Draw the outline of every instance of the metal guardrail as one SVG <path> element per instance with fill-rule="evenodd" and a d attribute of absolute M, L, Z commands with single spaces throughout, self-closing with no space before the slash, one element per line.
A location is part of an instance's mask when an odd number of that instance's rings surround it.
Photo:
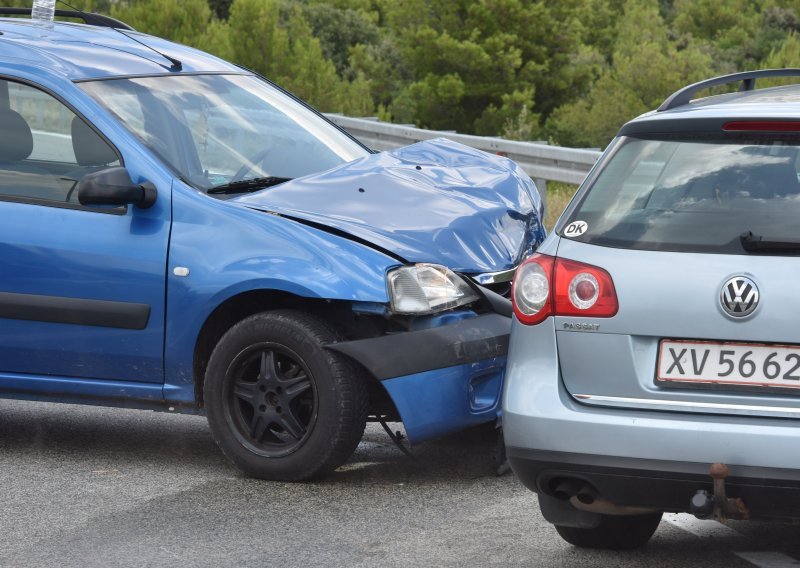
<path fill-rule="evenodd" d="M 602 153 L 595 150 L 576 149 L 550 146 L 540 143 L 513 141 L 499 138 L 475 136 L 448 132 L 419 129 L 412 126 L 393 124 L 370 119 L 348 117 L 337 114 L 326 114 L 328 118 L 372 149 L 379 150 L 393 149 L 420 141 L 441 137 L 492 153 L 504 155 L 518 163 L 534 180 L 542 193 L 546 185 L 546 181 L 556 181 L 574 184 L 580 184 Z"/>

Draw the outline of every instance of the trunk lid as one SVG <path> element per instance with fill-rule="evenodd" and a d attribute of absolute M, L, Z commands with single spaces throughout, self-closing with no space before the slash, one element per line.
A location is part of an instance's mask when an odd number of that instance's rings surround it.
<path fill-rule="evenodd" d="M 628 139 L 618 144 L 591 187 L 583 192 L 560 228 L 557 257 L 600 267 L 611 273 L 620 309 L 612 318 L 555 317 L 557 341 L 562 381 L 573 397 L 585 404 L 693 412 L 800 417 L 800 329 L 792 315 L 799 310 L 800 243 L 796 236 L 796 219 L 800 209 L 800 184 L 798 180 L 798 141 L 765 136 L 752 139 L 699 134 L 687 139 Z M 752 230 L 765 248 L 754 247 L 741 236 Z M 741 313 L 743 307 L 755 308 L 748 314 Z"/>
<path fill-rule="evenodd" d="M 565 317 L 556 317 L 558 353 L 563 381 L 570 394 L 585 403 L 592 404 L 705 412 L 725 412 L 770 415 L 800 412 L 800 391 L 775 391 L 760 387 L 733 386 L 721 384 L 664 382 L 656 380 L 658 372 L 659 345 L 662 340 L 693 340 L 745 344 L 800 344 L 800 329 L 791 314 L 800 310 L 800 302 L 796 290 L 800 259 L 794 258 L 614 250 L 561 239 L 558 256 L 602 267 L 611 274 L 617 293 L 620 311 L 610 319 Z M 734 318 L 724 312 L 720 299 L 723 286 L 729 278 L 745 274 L 757 284 L 760 295 L 758 306 L 749 318 Z M 700 348 L 693 361 L 691 351 L 682 354 L 680 365 L 689 377 L 698 368 L 702 370 L 705 348 Z M 705 367 L 716 364 L 719 354 L 713 350 L 706 358 Z M 672 355 L 666 350 L 667 368 L 674 363 Z M 596 331 L 576 324 L 597 324 Z M 764 374 L 762 361 L 754 378 Z M 675 347 L 675 355 L 680 356 L 682 350 Z"/>

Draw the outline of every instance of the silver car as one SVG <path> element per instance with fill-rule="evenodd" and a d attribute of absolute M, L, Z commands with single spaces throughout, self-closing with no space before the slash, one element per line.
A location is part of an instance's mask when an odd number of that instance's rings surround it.
<path fill-rule="evenodd" d="M 800 68 L 739 73 L 696 83 L 673 94 L 656 110 L 626 124 L 598 162 L 546 241 L 516 272 L 513 293 L 515 316 L 511 337 L 503 402 L 504 435 L 511 466 L 520 480 L 538 495 L 542 513 L 565 540 L 578 546 L 623 549 L 644 545 L 656 529 L 663 512 L 691 512 L 701 518 L 800 519 L 800 107 L 800 85 L 755 90 L 757 78 L 800 75 Z M 691 100 L 700 91 L 728 83 L 741 83 L 741 91 Z"/>

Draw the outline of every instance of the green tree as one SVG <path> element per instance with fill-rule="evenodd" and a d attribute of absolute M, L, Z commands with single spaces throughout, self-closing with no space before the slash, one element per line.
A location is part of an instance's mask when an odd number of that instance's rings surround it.
<path fill-rule="evenodd" d="M 395 120 L 436 128 L 483 132 L 504 124 L 511 112 L 518 117 L 524 107 L 528 128 L 538 113 L 545 117 L 559 100 L 568 99 L 585 90 L 598 73 L 597 64 L 602 57 L 599 51 L 582 47 L 582 33 L 600 43 L 608 40 L 612 9 L 590 14 L 589 21 L 598 25 L 583 26 L 580 15 L 585 3 L 600 5 L 600 0 L 537 1 L 507 0 L 457 0 L 450 2 L 431 0 L 408 0 L 404 2 L 377 0 L 384 31 L 383 47 L 359 47 L 351 50 L 350 63 L 371 80 L 376 102 L 385 105 Z M 518 105 L 522 92 L 532 97 L 530 104 Z"/>
<path fill-rule="evenodd" d="M 798 34 L 792 33 L 783 43 L 779 49 L 773 51 L 766 59 L 763 64 L 765 68 L 796 68 L 800 67 L 800 38 Z"/>
<path fill-rule="evenodd" d="M 576 146 L 605 146 L 623 123 L 657 106 L 670 94 L 685 84 L 697 81 L 711 75 L 711 57 L 698 46 L 684 38 L 677 41 L 671 38 L 669 31 L 659 12 L 657 0 L 628 0 L 610 65 L 607 66 L 586 97 L 558 108 L 548 120 L 547 127 L 549 134 L 561 144 Z"/>
<path fill-rule="evenodd" d="M 369 96 L 365 77 L 357 75 L 353 82 L 344 81 L 337 74 L 333 62 L 324 56 L 320 41 L 313 34 L 310 26 L 304 17 L 301 6 L 295 3 L 285 3 L 278 0 L 234 0 L 226 25 L 229 41 L 219 46 L 221 56 L 263 74 L 280 85 L 325 111 L 335 111 L 370 114 L 373 106 Z"/>
<path fill-rule="evenodd" d="M 531 89 L 501 95 L 502 104 L 498 107 L 492 103 L 476 122 L 475 129 L 476 133 L 480 135 L 495 136 L 499 134 L 505 138 L 517 140 L 533 140 L 539 136 L 539 116 L 533 112 L 533 104 L 534 98 Z"/>
<path fill-rule="evenodd" d="M 349 64 L 349 50 L 356 45 L 376 45 L 380 39 L 380 30 L 368 12 L 349 8 L 340 8 L 330 4 L 321 2 L 307 4 L 303 9 L 304 15 L 311 27 L 313 34 L 320 42 L 324 55 L 333 62 L 339 74 L 344 75 L 348 72 Z"/>
<path fill-rule="evenodd" d="M 675 16 L 673 25 L 677 33 L 691 34 L 695 38 L 724 41 L 731 31 L 738 28 L 755 35 L 760 22 L 756 3 L 750 0 L 726 0 L 722 3 L 718 0 L 674 0 L 673 7 Z"/>
<path fill-rule="evenodd" d="M 208 0 L 208 4 L 212 10 L 219 19 L 227 19 L 231 5 L 233 0 Z"/>
<path fill-rule="evenodd" d="M 782 44 L 780 47 L 772 51 L 763 62 L 762 66 L 769 69 L 776 68 L 800 68 L 800 36 L 795 33 L 791 33 Z M 783 85 L 797 83 L 799 78 L 794 78 L 763 80 L 758 81 L 759 88 Z"/>
<path fill-rule="evenodd" d="M 547 137 L 560 144 L 587 146 L 604 146 L 624 121 L 653 108 L 677 88 L 704 77 L 748 69 L 796 65 L 800 18 L 798 0 L 448 0 L 146 0 L 71 0 L 78 8 L 109 13 L 143 31 L 192 45 L 258 71 L 323 110 L 368 115 L 434 128 L 523 139 Z M 30 0 L 0 0 L 0 5 L 30 5 Z M 762 86 L 780 82 L 758 82 Z"/>
<path fill-rule="evenodd" d="M 196 45 L 201 43 L 200 39 L 204 37 L 212 20 L 212 12 L 206 0 L 145 0 L 147 1 L 121 2 L 112 6 L 111 15 L 129 24 L 139 31 L 166 38 L 185 44 Z"/>
<path fill-rule="evenodd" d="M 369 81 L 363 72 L 346 69 L 348 51 L 352 44 L 378 37 L 372 20 L 362 10 L 357 0 L 350 0 L 355 7 L 343 7 L 340 13 L 327 13 L 324 8 L 291 0 L 235 0 L 231 2 L 217 2 L 205 0 L 126 0 L 112 3 L 108 0 L 73 0 L 75 6 L 90 11 L 104 6 L 109 9 L 112 16 L 124 21 L 140 31 L 198 47 L 261 73 L 324 111 L 336 111 L 359 115 L 371 115 L 374 111 Z M 331 58 L 326 55 L 321 42 L 314 34 L 305 10 L 320 16 L 320 30 L 326 31 L 332 52 L 340 59 L 342 73 L 348 70 L 348 79 L 341 78 Z M 359 34 L 334 34 L 331 30 L 337 25 L 358 27 L 373 26 Z M 220 10 L 228 11 L 228 20 L 220 19 L 214 14 Z M 323 21 L 326 12 L 330 21 Z"/>
<path fill-rule="evenodd" d="M 676 35 L 690 36 L 695 42 L 702 42 L 715 61 L 715 68 L 718 72 L 725 73 L 762 67 L 764 59 L 772 52 L 780 47 L 790 34 L 800 29 L 796 3 L 772 0 L 727 0 L 723 2 L 716 0 L 675 0 L 673 28 Z"/>
<path fill-rule="evenodd" d="M 379 107 L 388 108 L 393 102 L 396 97 L 412 79 L 412 74 L 402 57 L 401 52 L 395 44 L 391 36 L 390 36 L 385 38 L 378 45 L 360 44 L 352 47 L 349 51 L 349 72 L 354 72 L 368 78 L 371 97 Z M 386 119 L 392 116 L 386 111 Z"/>

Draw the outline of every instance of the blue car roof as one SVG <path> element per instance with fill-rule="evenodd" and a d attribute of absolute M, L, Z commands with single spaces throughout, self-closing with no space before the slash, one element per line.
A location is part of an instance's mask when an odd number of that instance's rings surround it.
<path fill-rule="evenodd" d="M 48 29 L 28 19 L 18 18 L 0 18 L 0 53 L 4 62 L 40 66 L 74 81 L 111 77 L 138 75 L 175 74 L 170 62 L 153 51 L 111 28 L 66 22 L 56 22 Z M 240 68 L 204 52 L 139 32 L 125 31 L 130 35 L 155 49 L 181 61 L 183 73 L 204 72 L 243 72 Z"/>

